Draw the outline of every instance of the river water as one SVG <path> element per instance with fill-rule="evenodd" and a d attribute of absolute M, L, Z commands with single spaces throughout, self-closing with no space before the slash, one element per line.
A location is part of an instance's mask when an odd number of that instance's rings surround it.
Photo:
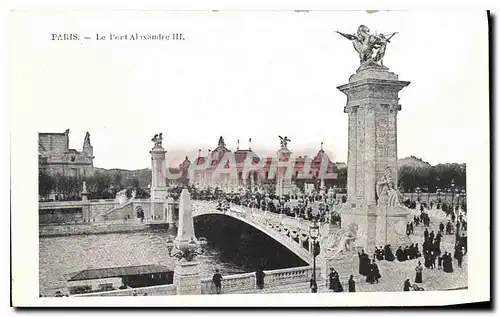
<path fill-rule="evenodd" d="M 40 238 L 39 249 L 39 278 L 40 294 L 44 296 L 51 296 L 58 290 L 65 292 L 66 283 L 64 275 L 87 269 L 154 264 L 161 264 L 175 269 L 175 259 L 168 256 L 166 245 L 169 235 L 166 229 L 152 229 L 148 231 L 144 231 L 133 233 L 118 233 L 91 235 L 79 235 L 60 237 L 48 237 Z M 195 232 L 198 237 L 206 237 L 208 242 L 203 255 L 198 256 L 202 278 L 211 278 L 214 273 L 215 269 L 219 269 L 222 275 L 228 275 L 254 271 L 259 267 L 268 270 L 306 265 L 303 261 L 271 238 L 249 226 L 232 218 L 224 217 L 197 217 L 195 223 Z"/>

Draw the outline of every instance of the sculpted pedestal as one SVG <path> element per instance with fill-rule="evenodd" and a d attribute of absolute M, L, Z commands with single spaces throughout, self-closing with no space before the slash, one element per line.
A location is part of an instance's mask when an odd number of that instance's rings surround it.
<path fill-rule="evenodd" d="M 174 284 L 176 287 L 177 295 L 197 295 L 201 294 L 201 283 L 200 270 L 198 262 L 194 261 L 189 261 L 191 262 L 181 260 L 177 265 L 174 271 Z"/>
<path fill-rule="evenodd" d="M 406 234 L 406 226 L 410 216 L 407 210 L 403 207 L 373 206 L 367 210 L 363 210 L 358 208 L 344 209 L 341 212 L 341 219 L 342 227 L 347 226 L 354 223 L 358 225 L 358 230 L 355 244 L 356 250 L 364 249 L 367 254 L 371 254 L 376 247 L 384 246 L 388 244 L 392 247 L 403 246 L 411 244 L 411 240 Z"/>

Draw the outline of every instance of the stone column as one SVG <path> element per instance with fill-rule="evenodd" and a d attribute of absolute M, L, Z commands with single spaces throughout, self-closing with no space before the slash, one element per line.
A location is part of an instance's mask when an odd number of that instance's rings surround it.
<path fill-rule="evenodd" d="M 152 215 L 161 215 L 164 211 L 164 202 L 166 198 L 167 193 L 166 180 L 166 173 L 165 156 L 166 152 L 161 145 L 156 145 L 150 152 L 151 156 L 152 172 L 151 200 L 151 204 L 150 213 L 145 216 L 146 220 L 150 220 Z"/>
<path fill-rule="evenodd" d="M 85 181 L 84 181 L 81 195 L 82 197 L 82 217 L 84 222 L 92 222 L 92 215 L 90 207 L 90 203 L 88 199 L 88 193 L 86 187 Z"/>
<path fill-rule="evenodd" d="M 389 71 L 387 67 L 372 64 L 361 66 L 356 73 L 350 77 L 349 83 L 337 88 L 347 95 L 347 104 L 343 111 L 349 114 L 348 137 L 348 202 L 341 210 L 342 228 L 348 228 L 350 224 L 354 223 L 359 227 L 356 242 L 357 247 L 364 248 L 367 253 L 371 253 L 376 245 L 386 244 L 396 240 L 399 245 L 403 239 L 397 231 L 391 228 L 407 213 L 402 208 L 389 210 L 377 204 L 376 184 L 384 175 L 386 167 L 390 166 L 393 182 L 397 186 L 397 136 L 396 117 L 398 106 L 398 92 L 410 83 L 405 81 L 399 81 L 397 75 Z"/>
<path fill-rule="evenodd" d="M 193 219 L 189 192 L 185 187 L 181 193 L 179 200 L 180 200 L 179 211 L 179 221 L 177 237 L 176 236 L 175 243 L 177 248 L 180 249 L 184 248 L 189 242 L 192 239 L 196 240 L 194 229 Z"/>
<path fill-rule="evenodd" d="M 187 294 L 192 295 L 201 294 L 201 281 L 199 265 L 197 261 L 187 261 L 183 259 L 178 262 L 178 263 L 174 271 L 174 283 L 176 286 L 178 296 Z M 185 188 L 181 192 L 180 198 L 179 215 L 179 224 L 177 232 L 177 236 L 174 242 L 175 246 L 178 250 L 187 250 L 188 244 L 192 239 L 196 241 L 194 229 L 192 210 L 189 191 Z"/>

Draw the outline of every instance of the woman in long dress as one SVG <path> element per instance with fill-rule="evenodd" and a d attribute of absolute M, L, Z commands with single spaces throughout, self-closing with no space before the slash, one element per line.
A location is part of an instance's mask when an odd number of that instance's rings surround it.
<path fill-rule="evenodd" d="M 333 288 L 334 292 L 343 292 L 343 287 L 340 281 L 339 274 L 335 271 L 334 270 L 333 284 Z"/>
<path fill-rule="evenodd" d="M 334 290 L 334 283 L 335 273 L 336 273 L 334 269 L 335 268 L 330 268 L 329 279 L 329 288 L 330 290 Z"/>
<path fill-rule="evenodd" d="M 415 283 L 422 283 L 422 274 L 423 268 L 420 261 L 419 260 L 417 267 L 415 269 L 416 272 Z"/>

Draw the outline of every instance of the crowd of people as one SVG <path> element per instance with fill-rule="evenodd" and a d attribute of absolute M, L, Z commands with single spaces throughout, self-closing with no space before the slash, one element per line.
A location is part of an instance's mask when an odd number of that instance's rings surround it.
<path fill-rule="evenodd" d="M 456 234 L 456 244 L 453 258 L 457 260 L 457 266 L 462 267 L 463 258 L 467 251 L 467 238 L 465 234 L 459 235 L 460 230 L 467 230 L 467 221 L 464 213 L 456 213 L 451 211 L 446 214 L 449 219 L 446 223 L 441 222 L 436 234 L 433 229 L 429 232 L 431 219 L 425 208 L 420 204 L 421 213 L 414 216 L 412 221 L 408 222 L 406 226 L 406 235 L 414 235 L 416 227 L 422 226 L 424 230 L 424 239 L 421 253 L 417 242 L 404 246 L 398 246 L 394 256 L 391 245 L 375 247 L 372 258 L 362 250 L 359 254 L 359 274 L 366 278 L 366 282 L 371 284 L 376 283 L 382 278 L 376 261 L 403 262 L 409 260 L 424 258 L 424 266 L 419 260 L 415 270 L 415 285 L 411 284 L 410 279 L 404 280 L 403 291 L 420 291 L 424 289 L 417 284 L 422 284 L 424 267 L 428 269 L 435 269 L 437 260 L 437 269 L 449 273 L 453 272 L 452 253 L 441 251 L 441 243 L 444 235 Z M 331 195 L 320 195 L 316 193 L 297 195 L 288 195 L 278 196 L 270 194 L 252 193 L 243 191 L 235 193 L 225 193 L 216 190 L 212 191 L 204 189 L 193 195 L 195 199 L 217 201 L 219 210 L 229 209 L 230 204 L 245 206 L 265 211 L 303 218 L 308 220 L 312 219 L 322 222 L 328 222 L 341 221 L 338 216 L 333 210 L 337 204 L 345 202 L 345 198 L 339 199 Z M 338 272 L 332 268 L 328 278 L 328 288 L 335 293 L 344 291 Z M 352 274 L 348 281 L 349 292 L 355 292 L 357 287 Z M 257 272 L 258 288 L 263 287 L 263 275 Z M 311 280 L 311 289 L 317 289 L 316 281 Z"/>
<path fill-rule="evenodd" d="M 272 194 L 265 194 L 260 191 L 252 192 L 244 189 L 234 192 L 224 192 L 216 188 L 207 187 L 203 188 L 189 187 L 192 199 L 207 201 L 216 201 L 218 210 L 223 210 L 228 209 L 231 204 L 253 208 L 264 211 L 310 220 L 315 220 L 321 222 L 327 222 L 340 223 L 340 217 L 338 213 L 334 211 L 339 204 L 345 202 L 345 196 L 337 195 L 332 189 L 323 193 L 306 193 L 283 195 L 279 196 Z M 175 193 L 177 189 L 180 193 L 180 188 L 173 188 L 170 190 Z"/>

